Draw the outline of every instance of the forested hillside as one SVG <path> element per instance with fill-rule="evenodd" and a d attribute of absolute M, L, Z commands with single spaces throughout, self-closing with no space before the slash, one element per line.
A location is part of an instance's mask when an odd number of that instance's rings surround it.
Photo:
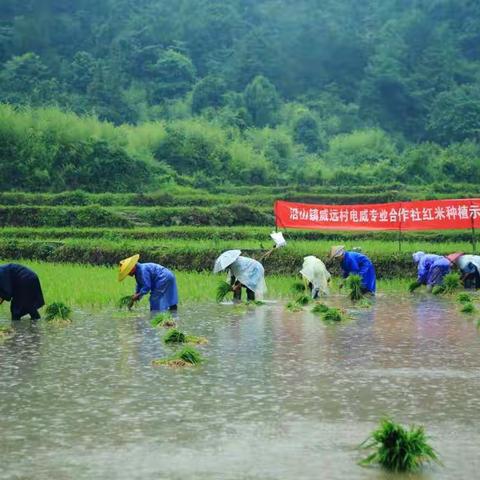
<path fill-rule="evenodd" d="M 205 188 L 220 183 L 247 184 L 351 185 L 392 182 L 427 184 L 434 182 L 480 182 L 480 149 L 477 144 L 480 128 L 480 2 L 463 0 L 77 0 L 0 0 L 0 102 L 6 104 L 0 108 L 0 189 L 57 190 L 80 188 L 92 191 L 123 191 L 156 189 L 167 181 Z"/>

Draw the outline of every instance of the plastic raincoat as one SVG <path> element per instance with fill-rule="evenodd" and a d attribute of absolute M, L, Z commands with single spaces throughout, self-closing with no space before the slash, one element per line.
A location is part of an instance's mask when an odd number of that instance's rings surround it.
<path fill-rule="evenodd" d="M 259 300 L 263 299 L 264 294 L 266 293 L 267 289 L 264 277 L 264 268 L 262 264 L 256 260 L 247 257 L 239 256 L 229 267 L 229 279 L 233 275 L 237 281 L 255 293 L 255 298 Z"/>
<path fill-rule="evenodd" d="M 308 282 L 312 284 L 312 297 L 315 298 L 319 294 L 328 295 L 329 292 L 328 283 L 331 277 L 323 262 L 315 256 L 308 256 L 304 258 L 302 269 L 300 273 Z"/>
<path fill-rule="evenodd" d="M 35 272 L 19 264 L 7 264 L 0 267 L 0 297 L 7 301 L 11 301 L 10 307 L 12 319 L 18 320 L 23 316 L 29 314 L 33 320 L 41 317 L 37 310 L 44 305 L 44 298 L 39 279 Z"/>
<path fill-rule="evenodd" d="M 417 281 L 428 286 L 440 285 L 443 281 L 443 277 L 450 271 L 450 266 L 451 264 L 449 260 L 442 256 L 434 254 L 422 254 L 418 256 L 418 276 Z"/>
<path fill-rule="evenodd" d="M 135 278 L 137 283 L 136 288 L 136 293 L 142 297 L 150 292 L 150 307 L 151 311 L 158 311 L 163 312 L 178 304 L 178 294 L 175 276 L 170 270 L 160 265 L 152 263 L 137 263 L 135 273 Z"/>
<path fill-rule="evenodd" d="M 345 278 L 352 274 L 359 274 L 362 280 L 361 285 L 363 289 L 371 293 L 375 293 L 376 289 L 376 276 L 374 266 L 368 257 L 360 253 L 356 252 L 346 251 L 342 260 L 341 265 L 343 272 L 343 277 Z"/>

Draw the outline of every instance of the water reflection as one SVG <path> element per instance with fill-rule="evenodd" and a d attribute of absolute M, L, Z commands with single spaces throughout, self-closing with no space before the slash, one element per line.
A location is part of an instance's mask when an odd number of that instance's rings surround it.
<path fill-rule="evenodd" d="M 178 326 L 189 333 L 206 336 L 210 343 L 200 349 L 207 360 L 203 366 L 182 371 L 151 367 L 150 360 L 169 354 L 173 349 L 164 346 L 161 338 L 164 331 L 151 328 L 148 315 L 131 317 L 77 315 L 73 326 L 54 329 L 41 325 L 18 324 L 16 337 L 0 344 L 0 433 L 1 479 L 26 478 L 124 479 L 193 478 L 269 479 L 316 478 L 343 479 L 401 478 L 377 470 L 359 468 L 356 463 L 361 454 L 353 448 L 364 439 L 382 414 L 389 414 L 401 421 L 426 424 L 446 465 L 409 478 L 474 478 L 479 466 L 475 451 L 479 441 L 480 345 L 476 327 L 459 314 L 456 305 L 443 299 L 414 297 L 378 298 L 372 309 L 355 311 L 351 322 L 328 326 L 308 311 L 292 314 L 279 304 L 241 310 L 230 306 L 192 305 L 180 310 Z M 332 300 L 340 305 L 341 297 Z"/>

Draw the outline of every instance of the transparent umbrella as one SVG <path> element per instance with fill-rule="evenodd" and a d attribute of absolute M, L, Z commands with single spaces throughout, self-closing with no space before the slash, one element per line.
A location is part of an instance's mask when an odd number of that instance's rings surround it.
<path fill-rule="evenodd" d="M 214 274 L 224 270 L 234 262 L 241 254 L 241 250 L 228 250 L 220 255 L 215 262 L 214 269 Z"/>

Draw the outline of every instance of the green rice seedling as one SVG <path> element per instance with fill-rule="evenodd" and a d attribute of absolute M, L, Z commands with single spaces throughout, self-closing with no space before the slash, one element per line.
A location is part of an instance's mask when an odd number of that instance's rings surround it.
<path fill-rule="evenodd" d="M 363 294 L 361 288 L 361 277 L 358 275 L 349 275 L 347 278 L 345 283 L 347 288 L 349 289 L 349 296 L 352 301 L 355 302 L 363 298 Z"/>
<path fill-rule="evenodd" d="M 251 306 L 264 306 L 266 303 L 262 301 L 258 300 L 251 300 L 246 302 L 246 305 Z"/>
<path fill-rule="evenodd" d="M 15 330 L 10 326 L 0 326 L 0 340 L 4 340 L 10 338 L 15 334 Z"/>
<path fill-rule="evenodd" d="M 460 303 L 471 303 L 472 301 L 472 300 L 471 296 L 467 293 L 460 293 L 457 297 L 457 301 Z"/>
<path fill-rule="evenodd" d="M 227 295 L 229 293 L 233 291 L 232 286 L 228 283 L 224 281 L 220 281 L 217 287 L 216 294 L 216 299 L 217 303 L 221 303 Z"/>
<path fill-rule="evenodd" d="M 445 286 L 443 285 L 435 285 L 432 289 L 432 294 L 435 295 L 440 295 L 445 293 Z"/>
<path fill-rule="evenodd" d="M 459 289 L 461 285 L 461 281 L 460 276 L 457 272 L 452 272 L 445 275 L 443 282 L 444 290 L 445 295 L 446 294 L 450 294 Z"/>
<path fill-rule="evenodd" d="M 152 361 L 152 365 L 157 366 L 182 367 L 197 365 L 202 362 L 202 358 L 199 352 L 194 348 L 186 345 L 183 349 L 168 358 L 155 360 Z"/>
<path fill-rule="evenodd" d="M 363 298 L 357 303 L 357 307 L 365 309 L 371 308 L 373 306 L 373 302 L 369 299 L 367 298 Z"/>
<path fill-rule="evenodd" d="M 303 309 L 302 305 L 301 305 L 295 301 L 290 301 L 292 302 L 288 302 L 286 306 L 286 309 L 291 312 L 299 312 L 303 310 Z"/>
<path fill-rule="evenodd" d="M 162 340 L 166 343 L 185 343 L 186 341 L 186 335 L 182 332 L 176 328 L 172 328 L 167 331 Z"/>
<path fill-rule="evenodd" d="M 298 298 L 294 301 L 300 305 L 304 306 L 310 303 L 312 300 L 310 296 L 304 294 L 297 297 Z"/>
<path fill-rule="evenodd" d="M 428 439 L 422 426 L 411 426 L 408 430 L 401 425 L 394 422 L 389 419 L 382 419 L 379 426 L 360 446 L 366 449 L 375 449 L 372 453 L 360 462 L 361 465 L 379 464 L 386 469 L 397 472 L 409 472 L 418 470 L 424 463 L 432 461 L 440 463 L 437 455 L 434 449 L 428 443 Z"/>
<path fill-rule="evenodd" d="M 204 337 L 192 335 L 186 335 L 186 339 L 185 343 L 190 344 L 194 344 L 201 345 L 206 344 L 208 343 L 208 339 Z"/>
<path fill-rule="evenodd" d="M 131 310 L 134 304 L 133 300 L 131 295 L 126 295 L 128 296 L 123 296 L 119 299 L 118 304 L 118 308 L 121 309 L 128 308 L 128 310 Z"/>
<path fill-rule="evenodd" d="M 71 317 L 72 311 L 70 307 L 61 302 L 54 302 L 46 307 L 45 313 L 45 317 L 46 321 L 50 322 L 67 323 L 71 322 Z"/>
<path fill-rule="evenodd" d="M 298 282 L 293 283 L 292 287 L 292 291 L 296 293 L 301 293 L 305 292 L 306 288 L 306 286 L 304 282 L 302 282 L 298 281 Z"/>
<path fill-rule="evenodd" d="M 476 309 L 475 308 L 474 304 L 470 302 L 466 303 L 464 303 L 460 311 L 463 313 L 467 313 L 469 314 L 475 312 Z"/>
<path fill-rule="evenodd" d="M 410 283 L 408 287 L 409 292 L 412 293 L 421 286 L 421 283 L 417 282 L 418 281 L 414 281 Z"/>
<path fill-rule="evenodd" d="M 316 303 L 314 307 L 312 309 L 312 313 L 317 314 L 322 314 L 328 311 L 329 309 L 329 307 L 323 303 Z"/>
<path fill-rule="evenodd" d="M 158 314 L 153 318 L 152 318 L 150 322 L 152 327 L 156 328 L 159 327 L 164 327 L 171 328 L 176 326 L 176 323 L 172 316 L 170 312 L 163 312 Z"/>
<path fill-rule="evenodd" d="M 333 323 L 340 322 L 344 319 L 344 315 L 340 309 L 336 308 L 329 308 L 328 310 L 323 313 L 323 317 L 322 317 L 324 321 Z"/>

